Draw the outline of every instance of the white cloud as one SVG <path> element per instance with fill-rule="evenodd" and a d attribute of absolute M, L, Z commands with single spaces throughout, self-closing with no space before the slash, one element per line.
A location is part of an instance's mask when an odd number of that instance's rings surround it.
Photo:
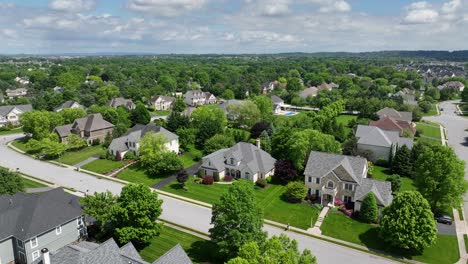
<path fill-rule="evenodd" d="M 1 29 L 0 31 L 0 35 L 4 36 L 2 37 L 11 38 L 17 38 L 17 34 L 16 30 L 8 29 Z"/>
<path fill-rule="evenodd" d="M 284 15 L 290 13 L 290 9 L 289 6 L 292 2 L 289 0 L 273 0 L 267 1 L 269 0 L 265 1 L 261 1 L 258 3 L 260 6 L 262 14 L 268 16 L 277 16 Z"/>
<path fill-rule="evenodd" d="M 403 20 L 404 25 L 405 24 L 425 24 L 432 23 L 437 21 L 439 17 L 439 14 L 436 10 L 432 8 L 432 5 L 427 2 L 423 1 L 419 2 L 417 2 L 413 3 L 406 7 L 407 11 L 407 12 Z"/>
<path fill-rule="evenodd" d="M 442 9 L 443 12 L 446 13 L 452 13 L 458 11 L 458 10 L 462 5 L 461 0 L 453 0 L 448 2 L 447 2 L 443 4 Z"/>
<path fill-rule="evenodd" d="M 134 11 L 150 13 L 166 17 L 171 17 L 179 15 L 185 12 L 194 10 L 199 9 L 205 5 L 206 0 L 129 0 L 128 8 Z"/>
<path fill-rule="evenodd" d="M 75 12 L 88 11 L 93 9 L 95 5 L 95 0 L 51 0 L 48 7 L 54 10 L 70 12 Z"/>
<path fill-rule="evenodd" d="M 431 4 L 425 1 L 421 1 L 419 2 L 415 2 L 411 4 L 406 7 L 407 10 L 415 10 L 428 9 L 432 7 Z"/>
<path fill-rule="evenodd" d="M 350 4 L 343 0 L 329 0 L 331 1 L 326 1 L 323 6 L 320 7 L 319 11 L 324 13 L 333 12 L 347 12 L 351 10 L 351 8 Z"/>

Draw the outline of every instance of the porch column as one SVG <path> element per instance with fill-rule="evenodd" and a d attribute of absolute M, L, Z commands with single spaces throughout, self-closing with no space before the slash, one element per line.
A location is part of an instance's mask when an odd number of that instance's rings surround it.
<path fill-rule="evenodd" d="M 333 195 L 332 198 L 332 206 L 334 206 L 335 199 L 335 195 Z"/>

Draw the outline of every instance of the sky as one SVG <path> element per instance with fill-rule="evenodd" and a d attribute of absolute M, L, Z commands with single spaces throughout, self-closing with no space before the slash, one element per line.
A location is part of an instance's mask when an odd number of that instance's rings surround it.
<path fill-rule="evenodd" d="M 468 0 L 433 0 L 421 1 L 399 0 L 20 0 L 0 0 L 0 54 L 39 54 L 123 52 L 130 53 L 183 54 L 230 53 L 329 52 L 338 51 L 355 52 L 389 50 L 455 50 L 468 49 Z"/>

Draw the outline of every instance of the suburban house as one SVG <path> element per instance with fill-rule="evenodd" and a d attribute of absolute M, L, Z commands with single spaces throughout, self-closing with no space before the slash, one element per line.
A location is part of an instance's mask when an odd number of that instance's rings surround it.
<path fill-rule="evenodd" d="M 120 248 L 113 238 L 111 238 L 101 244 L 85 241 L 75 244 L 71 244 L 64 247 L 55 252 L 50 252 L 49 248 L 41 248 L 41 261 L 37 264 L 118 264 L 122 263 L 137 264 L 150 264 L 150 263 L 143 260 L 136 249 L 131 242 L 126 244 Z M 179 243 L 163 255 L 153 262 L 151 264 L 191 264 L 192 262 Z"/>
<path fill-rule="evenodd" d="M 270 154 L 260 149 L 259 141 L 257 141 L 257 146 L 250 143 L 240 142 L 229 148 L 222 149 L 203 157 L 199 171 L 203 171 L 204 175 L 212 176 L 219 175 L 220 179 L 222 179 L 226 176 L 230 176 L 236 179 L 240 179 L 241 178 L 255 182 L 259 179 L 266 179 L 274 174 L 274 165 L 276 161 Z"/>
<path fill-rule="evenodd" d="M 237 120 L 238 117 L 230 113 L 229 108 L 230 110 L 229 106 L 238 105 L 243 105 L 248 101 L 244 100 L 241 100 L 233 99 L 231 100 L 223 100 L 219 101 L 218 107 L 222 110 L 223 110 L 229 120 Z"/>
<path fill-rule="evenodd" d="M 69 100 L 65 102 L 53 110 L 56 112 L 59 112 L 63 110 L 64 109 L 68 109 L 79 108 L 85 110 L 85 107 L 77 102 Z"/>
<path fill-rule="evenodd" d="M 28 112 L 33 110 L 32 105 L 28 104 L 26 105 L 10 105 L 0 106 L 0 127 L 7 125 L 7 124 L 18 125 L 20 124 L 20 120 L 19 118 L 23 113 Z"/>
<path fill-rule="evenodd" d="M 313 97 L 317 96 L 319 89 L 317 87 L 313 86 L 308 88 L 307 88 L 303 90 L 299 93 L 299 97 L 303 98 L 301 99 L 306 99 L 308 97 Z"/>
<path fill-rule="evenodd" d="M 23 97 L 27 95 L 28 90 L 25 88 L 20 88 L 16 89 L 12 89 L 14 90 L 8 89 L 5 91 L 6 95 L 9 99 L 12 99 L 18 97 Z"/>
<path fill-rule="evenodd" d="M 149 105 L 155 109 L 153 110 L 168 110 L 172 109 L 174 102 L 175 104 L 176 98 L 167 96 L 158 95 L 150 99 L 150 101 Z"/>
<path fill-rule="evenodd" d="M 443 84 L 444 85 L 440 85 L 439 84 L 438 89 L 442 90 L 445 89 L 452 88 L 456 89 L 461 92 L 462 91 L 464 90 L 465 86 L 462 82 L 458 81 L 450 81 Z"/>
<path fill-rule="evenodd" d="M 376 126 L 358 125 L 355 136 L 358 140 L 357 145 L 357 149 L 361 151 L 369 151 L 371 161 L 375 162 L 379 160 L 389 161 L 390 155 L 394 155 L 397 148 L 406 145 L 410 150 L 413 145 L 413 139 L 409 138 L 401 137 L 399 131 L 393 131 L 383 130 Z"/>
<path fill-rule="evenodd" d="M 399 132 L 400 136 L 403 136 L 404 131 L 406 131 L 412 134 L 413 136 L 416 132 L 416 129 L 413 123 L 407 121 L 401 120 L 399 120 L 386 116 L 376 121 L 372 121 L 368 124 L 371 126 L 374 126 L 378 127 L 383 130 L 391 131 L 395 131 Z"/>
<path fill-rule="evenodd" d="M 217 103 L 217 101 L 216 97 L 212 94 L 208 92 L 204 92 L 200 90 L 189 90 L 191 91 L 187 91 L 184 95 L 184 100 L 187 105 L 192 106 L 204 105 Z"/>
<path fill-rule="evenodd" d="M 79 202 L 78 197 L 68 194 L 62 188 L 57 188 L 52 190 L 37 194 L 17 193 L 13 195 L 0 195 L 0 263 L 16 263 L 25 264 L 36 263 L 41 257 L 41 249 L 46 248 L 51 251 L 55 251 L 88 235 L 84 222 L 84 213 Z"/>
<path fill-rule="evenodd" d="M 305 170 L 305 184 L 308 188 L 309 195 L 314 195 L 320 198 L 322 205 L 326 206 L 330 204 L 333 206 L 336 199 L 340 199 L 346 203 L 348 207 L 352 207 L 355 211 L 359 211 L 362 201 L 370 193 L 374 193 L 380 210 L 384 207 L 390 205 L 393 199 L 391 187 L 391 183 L 387 181 L 383 181 L 367 178 L 368 164 L 366 158 L 312 151 L 309 156 Z"/>
<path fill-rule="evenodd" d="M 273 104 L 273 109 L 275 114 L 277 114 L 281 112 L 282 108 L 284 105 L 284 100 L 279 97 L 275 95 L 271 96 L 271 98 Z"/>
<path fill-rule="evenodd" d="M 30 82 L 27 78 L 21 77 L 17 77 L 16 76 L 15 81 L 18 83 L 22 85 L 26 85 L 30 84 Z"/>
<path fill-rule="evenodd" d="M 135 109 L 136 105 L 135 104 L 131 99 L 127 99 L 120 97 L 116 98 L 114 98 L 109 101 L 106 105 L 109 106 L 116 108 L 119 106 L 123 106 L 131 110 Z"/>
<path fill-rule="evenodd" d="M 262 94 L 267 94 L 273 91 L 274 91 L 275 86 L 276 86 L 280 83 L 276 80 L 272 82 L 266 82 L 262 84 L 261 93 Z"/>
<path fill-rule="evenodd" d="M 54 131 L 57 133 L 61 141 L 62 142 L 66 142 L 70 134 L 76 134 L 81 138 L 86 140 L 90 144 L 95 140 L 99 140 L 99 142 L 103 142 L 108 134 L 112 134 L 114 125 L 104 119 L 100 113 L 92 114 L 85 117 L 76 119 L 72 124 L 69 124 L 55 127 Z"/>
<path fill-rule="evenodd" d="M 400 120 L 410 122 L 411 124 L 412 120 L 412 112 L 408 112 L 398 111 L 392 108 L 384 107 L 386 108 L 384 108 L 380 110 L 376 113 L 379 117 L 379 119 L 382 119 L 384 117 L 390 117 L 396 120 Z"/>
<path fill-rule="evenodd" d="M 109 153 L 114 156 L 119 160 L 122 160 L 125 154 L 129 151 L 131 151 L 137 155 L 138 154 L 139 142 L 141 138 L 149 132 L 164 135 L 167 140 L 166 146 L 168 150 L 179 154 L 179 137 L 175 134 L 169 131 L 162 127 L 151 124 L 144 125 L 138 124 L 133 127 L 126 133 L 122 136 L 118 138 L 113 139 L 108 149 Z"/>

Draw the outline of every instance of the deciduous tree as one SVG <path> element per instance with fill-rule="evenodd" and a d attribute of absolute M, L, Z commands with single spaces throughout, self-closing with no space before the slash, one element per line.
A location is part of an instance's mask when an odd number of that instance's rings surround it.
<path fill-rule="evenodd" d="M 297 203 L 303 201 L 307 194 L 307 188 L 303 182 L 293 181 L 294 182 L 289 182 L 286 187 L 284 194 L 288 199 L 289 201 Z"/>
<path fill-rule="evenodd" d="M 7 169 L 2 167 L 0 167 L 0 195 L 6 194 L 10 194 L 10 195 L 14 194 L 18 192 L 23 192 L 25 188 L 22 179 L 17 173 L 11 172 Z"/>
<path fill-rule="evenodd" d="M 148 132 L 141 138 L 139 144 L 140 144 L 139 151 L 140 160 L 142 164 L 151 175 L 158 175 L 178 170 L 181 166 L 181 163 L 176 153 L 168 150 L 166 146 L 167 139 L 164 135 L 156 134 L 152 132 Z"/>

